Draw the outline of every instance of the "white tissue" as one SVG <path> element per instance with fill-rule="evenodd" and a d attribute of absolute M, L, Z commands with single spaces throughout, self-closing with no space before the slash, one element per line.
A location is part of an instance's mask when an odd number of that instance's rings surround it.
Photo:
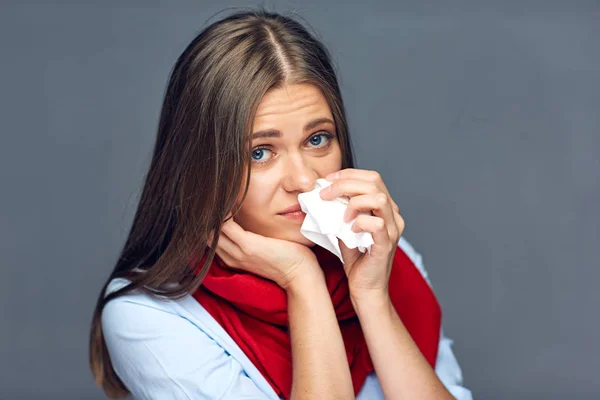
<path fill-rule="evenodd" d="M 305 192 L 298 195 L 298 200 L 302 210 L 306 215 L 302 225 L 300 231 L 306 238 L 328 250 L 334 254 L 344 263 L 337 238 L 341 239 L 348 248 L 356 248 L 363 253 L 367 250 L 370 255 L 370 247 L 374 242 L 370 232 L 354 232 L 350 229 L 356 218 L 348 222 L 344 222 L 343 217 L 348 204 L 349 198 L 345 196 L 339 197 L 333 200 L 322 200 L 319 193 L 322 188 L 328 187 L 332 183 L 324 179 L 317 179 L 314 188 L 309 192 Z M 360 214 L 371 214 L 366 212 L 360 212 Z"/>

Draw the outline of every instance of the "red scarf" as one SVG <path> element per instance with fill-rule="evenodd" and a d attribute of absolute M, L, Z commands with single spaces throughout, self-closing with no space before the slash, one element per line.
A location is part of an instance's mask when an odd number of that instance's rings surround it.
<path fill-rule="evenodd" d="M 272 386 L 278 396 L 288 399 L 291 395 L 292 373 L 291 345 L 288 328 L 287 299 L 285 291 L 272 281 L 253 274 L 230 270 L 216 254 L 202 286 L 192 295 L 218 322 L 233 339 Z M 432 290 L 417 268 L 401 248 L 397 246 L 389 281 L 389 292 L 392 303 L 405 326 L 430 365 L 434 368 L 437 355 L 441 322 L 441 309 Z M 316 244 L 312 249 L 325 273 L 325 279 L 340 326 L 350 368 L 355 395 L 360 391 L 367 376 L 374 369 L 360 325 L 349 296 L 348 282 L 339 258 Z M 203 265 L 206 258 L 202 258 L 196 270 Z"/>

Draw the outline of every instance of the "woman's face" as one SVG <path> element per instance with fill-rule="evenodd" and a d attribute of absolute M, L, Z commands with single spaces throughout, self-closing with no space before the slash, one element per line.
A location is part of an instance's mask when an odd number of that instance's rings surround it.
<path fill-rule="evenodd" d="M 253 123 L 252 166 L 248 192 L 239 212 L 234 219 L 243 229 L 266 236 L 292 241 L 309 246 L 315 244 L 299 233 L 303 220 L 280 214 L 290 206 L 299 205 L 297 197 L 299 193 L 312 190 L 316 180 L 341 169 L 342 157 L 332 114 L 324 96 L 318 88 L 309 84 L 294 84 L 267 92 L 260 103 Z"/>

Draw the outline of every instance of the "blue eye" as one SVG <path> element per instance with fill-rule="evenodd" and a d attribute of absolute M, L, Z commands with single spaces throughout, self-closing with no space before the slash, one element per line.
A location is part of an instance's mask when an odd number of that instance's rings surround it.
<path fill-rule="evenodd" d="M 261 161 L 263 154 L 264 156 L 264 151 L 270 151 L 269 149 L 265 148 L 256 148 L 258 149 L 254 149 L 252 153 L 252 159 L 256 161 Z"/>
<path fill-rule="evenodd" d="M 327 138 L 328 141 L 332 139 L 334 136 L 328 133 L 323 133 L 316 135 L 312 136 L 309 140 L 310 143 L 318 147 L 323 147 L 327 145 L 325 144 L 326 145 L 321 145 L 322 141 L 323 142 L 322 138 Z"/>
<path fill-rule="evenodd" d="M 323 135 L 314 135 L 316 136 L 311 137 L 309 141 L 313 144 L 317 146 L 321 143 Z M 317 139 L 319 140 L 314 140 Z"/>
<path fill-rule="evenodd" d="M 323 150 L 329 147 L 331 140 L 336 136 L 325 131 L 323 133 L 317 134 L 309 138 L 308 142 L 314 150 Z M 262 147 L 258 147 L 252 150 L 251 158 L 254 163 L 259 164 L 264 164 L 270 161 L 270 157 L 265 155 L 265 151 L 268 152 L 272 152 L 272 150 L 264 146 Z"/>

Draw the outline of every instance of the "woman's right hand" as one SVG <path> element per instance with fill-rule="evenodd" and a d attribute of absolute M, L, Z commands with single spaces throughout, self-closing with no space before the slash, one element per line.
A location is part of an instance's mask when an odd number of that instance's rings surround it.
<path fill-rule="evenodd" d="M 271 238 L 245 230 L 231 218 L 222 225 L 221 232 L 217 245 L 216 254 L 230 267 L 247 271 L 271 280 L 287 291 L 290 287 L 300 276 L 315 273 L 324 276 L 314 253 L 307 246 L 286 240 Z M 212 243 L 212 233 L 208 244 Z"/>

